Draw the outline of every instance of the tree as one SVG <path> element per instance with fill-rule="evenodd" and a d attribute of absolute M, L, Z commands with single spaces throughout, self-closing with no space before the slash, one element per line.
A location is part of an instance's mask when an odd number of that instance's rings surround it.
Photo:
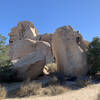
<path fill-rule="evenodd" d="M 4 43 L 6 43 L 6 38 L 0 34 L 0 82 L 9 82 L 16 81 L 16 77 L 15 79 L 16 75 L 16 71 L 13 71 L 11 67 L 12 67 L 12 64 L 8 56 L 7 57 L 8 50 L 8 46 Z"/>
<path fill-rule="evenodd" d="M 9 60 L 9 57 L 7 56 L 8 50 L 8 46 L 4 43 L 6 43 L 6 37 L 5 37 L 0 34 L 0 66 L 4 63 L 6 63 L 4 62 Z"/>
<path fill-rule="evenodd" d="M 90 67 L 89 74 L 97 74 L 95 73 L 100 72 L 100 38 L 99 37 L 95 37 L 94 39 L 93 37 L 93 40 L 90 44 L 88 48 L 88 53 L 87 51 L 88 59 L 88 64 Z"/>

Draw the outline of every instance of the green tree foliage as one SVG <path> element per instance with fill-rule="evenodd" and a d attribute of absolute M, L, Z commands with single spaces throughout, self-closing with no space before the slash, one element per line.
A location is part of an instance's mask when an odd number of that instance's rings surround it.
<path fill-rule="evenodd" d="M 5 45 L 6 41 L 6 38 L 0 34 L 0 64 L 9 59 L 8 55 L 7 57 L 8 50 L 8 46 Z"/>
<path fill-rule="evenodd" d="M 92 39 L 94 40 L 89 44 L 87 55 L 88 55 L 88 64 L 90 67 L 89 74 L 93 74 L 93 75 L 97 73 L 98 72 L 100 72 L 100 38 L 99 37 L 96 37 Z"/>
<path fill-rule="evenodd" d="M 11 69 L 12 64 L 8 56 L 7 57 L 8 51 L 8 46 L 4 43 L 6 43 L 6 38 L 0 34 L 0 82 L 4 82 L 13 81 L 11 80 L 15 78 L 12 77 L 14 77 L 16 73 Z"/>

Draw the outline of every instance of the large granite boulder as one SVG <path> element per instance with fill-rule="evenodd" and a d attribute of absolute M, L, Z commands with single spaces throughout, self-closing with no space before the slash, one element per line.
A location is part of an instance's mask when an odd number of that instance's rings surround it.
<path fill-rule="evenodd" d="M 14 45 L 13 55 L 14 59 L 12 61 L 14 66 L 13 69 L 17 70 L 18 74 L 18 78 L 22 79 L 23 80 L 30 79 L 34 79 L 38 77 L 43 71 L 44 66 L 49 63 L 52 62 L 53 58 L 51 50 L 50 45 L 48 42 L 42 41 L 37 41 L 26 39 L 28 40 L 19 40 L 15 42 L 16 43 L 12 45 Z"/>
<path fill-rule="evenodd" d="M 17 77 L 18 79 L 23 80 L 30 80 L 35 79 L 41 74 L 46 63 L 45 56 L 42 54 L 40 54 L 35 51 L 36 52 L 33 52 L 25 56 L 19 60 L 15 63 L 14 62 L 14 67 L 12 68 L 18 72 Z"/>
<path fill-rule="evenodd" d="M 74 31 L 72 27 L 70 26 L 63 26 L 65 27 L 58 28 L 54 34 L 53 36 L 52 43 L 52 47 L 53 53 L 56 59 L 57 65 L 57 67 L 58 71 L 59 71 L 65 74 L 65 75 L 72 76 L 80 77 L 86 75 L 87 71 L 88 71 L 87 62 L 85 50 L 86 46 L 83 41 L 82 38 L 83 40 L 82 36 L 80 36 L 78 31 Z"/>
<path fill-rule="evenodd" d="M 44 55 L 46 58 L 46 64 L 47 64 L 53 61 L 53 58 L 51 48 L 49 43 L 44 41 L 36 41 L 28 39 L 23 39 L 25 40 L 17 40 L 17 41 L 13 43 L 13 45 L 12 52 L 13 50 L 12 55 L 12 62 L 14 63 L 21 59 L 22 58 L 30 53 L 35 52 L 36 52 L 40 55 Z"/>
<path fill-rule="evenodd" d="M 37 35 L 38 37 L 38 32 L 37 30 L 31 22 L 25 21 L 23 22 L 18 23 L 17 27 L 13 28 L 11 32 L 9 34 L 10 38 L 9 45 L 9 53 L 8 55 L 10 56 L 11 60 L 12 61 L 14 66 L 13 69 L 17 70 L 18 74 L 18 77 L 22 79 L 26 79 L 31 78 L 29 79 L 34 79 L 39 76 L 42 72 L 43 71 L 43 67 L 47 64 L 53 61 L 53 58 L 52 51 L 50 43 L 42 40 L 36 40 Z"/>
<path fill-rule="evenodd" d="M 32 79 L 36 79 L 43 71 L 44 66 L 49 63 L 52 62 L 53 58 L 50 46 L 51 45 L 47 42 L 41 41 L 25 40 L 18 40 L 18 43 L 16 40 L 16 46 L 14 43 L 15 48 L 14 46 L 14 51 L 13 55 L 15 59 L 12 60 L 14 66 L 13 69 L 16 70 L 17 70 L 18 74 L 18 78 L 22 79 L 23 80 Z"/>

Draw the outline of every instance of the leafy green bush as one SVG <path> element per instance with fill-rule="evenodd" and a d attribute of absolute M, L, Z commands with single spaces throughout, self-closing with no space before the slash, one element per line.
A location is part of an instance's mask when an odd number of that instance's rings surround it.
<path fill-rule="evenodd" d="M 88 58 L 88 65 L 90 66 L 89 73 L 90 74 L 94 75 L 95 74 L 98 72 L 100 72 L 100 38 L 99 37 L 95 37 L 91 43 L 89 45 L 87 54 Z"/>
<path fill-rule="evenodd" d="M 4 61 L 3 63 L 0 63 L 0 82 L 11 82 L 18 81 L 17 78 L 17 72 L 16 71 L 12 69 L 12 64 L 10 60 L 6 60 L 8 61 Z"/>

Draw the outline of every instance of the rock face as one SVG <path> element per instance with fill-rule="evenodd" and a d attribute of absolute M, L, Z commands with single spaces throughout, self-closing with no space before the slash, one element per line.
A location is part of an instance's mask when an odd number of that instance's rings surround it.
<path fill-rule="evenodd" d="M 86 53 L 89 42 L 83 39 L 82 35 L 78 32 L 80 31 L 74 31 L 75 33 L 77 45 L 78 44 Z"/>
<path fill-rule="evenodd" d="M 52 50 L 50 45 L 49 42 L 48 42 L 41 40 L 42 41 L 36 40 L 36 39 L 38 35 L 38 31 L 37 30 L 31 22 L 23 21 L 25 22 L 22 22 L 18 23 L 17 27 L 13 28 L 12 30 L 9 34 L 10 38 L 9 45 L 9 55 L 14 65 L 14 67 L 12 67 L 18 71 L 18 77 L 22 79 L 26 79 L 31 78 L 29 79 L 34 79 L 39 76 L 42 72 L 43 71 L 43 67 L 50 62 L 54 61 L 53 60 L 52 51 L 50 50 Z"/>
<path fill-rule="evenodd" d="M 43 54 L 46 58 L 46 63 L 52 62 L 53 58 L 51 48 L 49 43 L 44 41 L 36 41 L 28 39 L 24 39 L 26 40 L 17 40 L 17 41 L 13 43 L 13 48 L 12 51 L 13 51 L 12 55 L 13 53 L 12 58 L 12 62 L 18 61 L 19 60 L 30 53 L 35 52 L 36 52 L 40 55 Z"/>
<path fill-rule="evenodd" d="M 18 78 L 22 79 L 23 80 L 30 79 L 34 79 L 36 78 L 42 73 L 44 66 L 50 62 L 52 62 L 53 57 L 51 51 L 50 44 L 46 42 L 41 41 L 25 40 L 19 40 L 17 45 L 17 42 L 16 45 L 14 48 L 16 50 L 14 50 L 15 52 L 13 56 L 15 57 L 15 60 L 12 60 L 12 61 L 14 65 L 14 70 L 15 68 L 18 72 Z M 24 49 L 24 54 L 23 52 Z M 27 49 L 29 50 L 26 50 Z M 20 59 L 17 59 L 18 58 Z"/>
<path fill-rule="evenodd" d="M 10 39 L 9 43 L 10 42 L 11 43 L 17 40 L 26 39 L 26 38 L 34 40 L 34 37 L 38 36 L 38 31 L 37 30 L 31 22 L 27 21 L 22 21 L 24 22 L 19 22 L 17 26 L 17 27 L 12 28 L 11 32 L 9 33 Z"/>
<path fill-rule="evenodd" d="M 65 27 L 58 28 L 55 33 L 52 40 L 52 47 L 53 53 L 56 59 L 58 71 L 59 71 L 65 74 L 65 75 L 72 76 L 80 77 L 86 74 L 88 69 L 87 67 L 86 56 L 85 52 L 86 48 L 86 44 L 85 46 L 82 36 L 79 33 L 78 31 L 74 31 L 72 27 L 70 26 L 63 26 Z"/>
<path fill-rule="evenodd" d="M 9 43 L 9 54 L 8 54 L 12 60 L 15 60 L 16 58 L 14 55 L 14 53 L 17 52 L 13 50 L 15 50 L 15 47 L 23 49 L 24 48 L 22 48 L 17 45 L 25 45 L 23 40 L 30 39 L 30 40 L 34 40 L 34 38 L 38 35 L 38 31 L 37 30 L 32 23 L 27 21 L 23 21 L 23 22 L 18 23 L 17 27 L 12 28 L 11 32 L 9 34 L 10 38 Z M 29 52 L 28 48 L 26 51 L 25 49 L 25 47 L 23 52 L 23 53 L 25 56 L 28 52 L 29 54 L 28 50 Z M 21 42 L 22 40 L 22 44 Z M 24 52 L 25 51 L 25 54 Z M 26 52 L 27 50 L 27 53 Z"/>
<path fill-rule="evenodd" d="M 41 41 L 45 41 L 51 44 L 49 45 L 52 45 L 52 40 L 53 34 L 45 34 L 41 35 L 38 35 L 36 38 L 36 40 Z"/>
<path fill-rule="evenodd" d="M 22 80 L 28 80 L 26 79 L 30 80 L 35 79 L 39 76 L 43 69 L 46 63 L 45 58 L 45 56 L 40 54 L 40 55 L 36 52 L 35 52 L 28 54 L 28 55 L 23 58 L 22 58 L 18 61 L 15 63 L 14 64 L 14 69 L 18 71 L 17 77 Z"/>

